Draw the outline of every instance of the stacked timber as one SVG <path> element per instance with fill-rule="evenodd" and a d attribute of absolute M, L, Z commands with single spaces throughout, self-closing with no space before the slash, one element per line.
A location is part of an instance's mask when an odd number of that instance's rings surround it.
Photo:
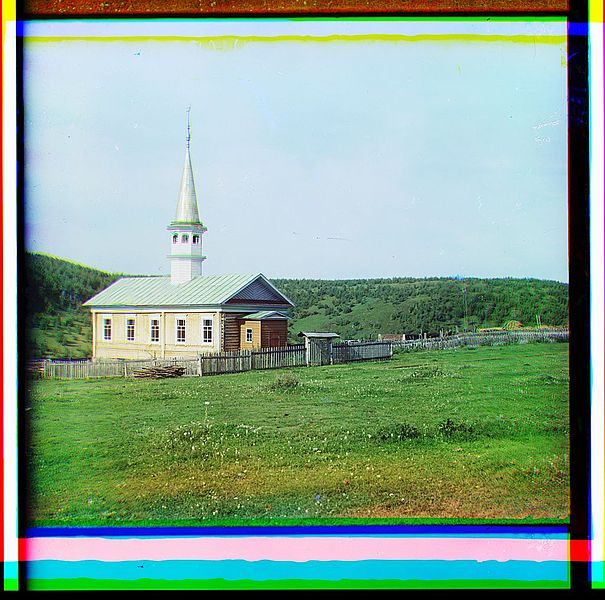
<path fill-rule="evenodd" d="M 26 364 L 26 370 L 28 375 L 36 378 L 40 378 L 44 376 L 44 360 L 29 360 Z"/>
<path fill-rule="evenodd" d="M 150 378 L 157 379 L 161 378 L 178 377 L 183 375 L 185 371 L 184 367 L 173 365 L 168 366 L 154 366 L 146 367 L 137 371 L 133 372 L 133 377 L 138 378 Z"/>

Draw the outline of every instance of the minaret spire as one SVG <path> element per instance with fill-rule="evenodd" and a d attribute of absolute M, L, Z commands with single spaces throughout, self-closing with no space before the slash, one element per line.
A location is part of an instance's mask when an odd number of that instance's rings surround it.
<path fill-rule="evenodd" d="M 191 106 L 188 106 L 187 111 L 187 134 L 186 145 L 188 149 L 190 146 L 190 137 L 191 139 L 190 132 L 190 116 Z"/>
<path fill-rule="evenodd" d="M 190 121 L 190 113 L 191 107 L 187 107 L 187 129 L 185 162 L 182 175 L 179 195 L 174 222 L 200 223 L 196 193 L 190 154 L 190 142 L 191 138 Z"/>
<path fill-rule="evenodd" d="M 202 274 L 202 263 L 205 258 L 202 254 L 202 235 L 206 230 L 199 216 L 190 152 L 191 129 L 190 124 L 190 114 L 191 108 L 190 105 L 187 109 L 187 129 L 185 162 L 182 175 L 175 218 L 168 228 L 171 233 L 171 277 L 173 284 L 183 283 Z"/>

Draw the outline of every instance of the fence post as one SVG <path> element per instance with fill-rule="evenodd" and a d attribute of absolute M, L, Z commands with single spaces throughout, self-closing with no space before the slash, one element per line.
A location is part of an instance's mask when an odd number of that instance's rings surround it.
<path fill-rule="evenodd" d="M 198 355 L 198 376 L 202 376 L 203 375 L 202 362 L 202 357 L 201 353 L 199 354 Z"/>

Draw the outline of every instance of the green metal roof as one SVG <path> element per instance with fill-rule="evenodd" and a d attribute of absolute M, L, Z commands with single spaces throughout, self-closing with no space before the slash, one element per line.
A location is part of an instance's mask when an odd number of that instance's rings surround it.
<path fill-rule="evenodd" d="M 245 320 L 255 320 L 278 319 L 290 319 L 286 314 L 276 311 L 260 311 L 255 313 L 247 315 L 241 318 Z"/>
<path fill-rule="evenodd" d="M 138 306 L 154 306 L 203 305 L 216 305 L 224 303 L 251 283 L 259 278 L 264 281 L 268 280 L 261 274 L 247 275 L 204 275 L 179 284 L 172 284 L 170 276 L 132 277 L 125 277 L 118 280 L 102 291 L 84 303 L 84 306 L 99 307 Z M 284 295 L 284 303 L 290 303 Z"/>

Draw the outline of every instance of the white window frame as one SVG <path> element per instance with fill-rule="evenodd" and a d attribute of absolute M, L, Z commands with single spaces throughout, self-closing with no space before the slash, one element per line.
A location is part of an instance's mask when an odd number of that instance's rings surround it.
<path fill-rule="evenodd" d="M 177 244 L 179 240 L 179 235 L 175 233 L 172 237 L 172 242 L 173 244 Z"/>
<path fill-rule="evenodd" d="M 253 329 L 251 328 L 246 328 L 246 343 L 253 343 Z"/>
<path fill-rule="evenodd" d="M 105 341 L 111 341 L 112 337 L 112 317 L 102 317 L 102 328 L 103 332 L 102 339 Z M 109 331 L 109 337 L 107 334 Z"/>
<path fill-rule="evenodd" d="M 187 335 L 186 334 L 186 316 L 176 316 L 175 319 L 175 344 L 186 344 Z M 179 338 L 179 321 L 184 321 L 182 326 L 183 330 L 183 338 L 181 341 Z"/>
<path fill-rule="evenodd" d="M 132 342 L 135 341 L 136 329 L 136 322 L 135 317 L 126 317 L 126 326 L 125 337 L 126 341 Z M 131 321 L 132 323 L 132 338 L 129 337 L 129 325 Z"/>
<path fill-rule="evenodd" d="M 150 343 L 155 344 L 159 344 L 160 342 L 160 318 L 158 317 L 151 317 L 150 320 Z M 154 339 L 154 322 L 157 323 L 157 339 Z"/>
<path fill-rule="evenodd" d="M 192 235 L 192 244 L 195 245 L 199 245 L 200 241 L 200 237 L 199 234 L 196 234 Z"/>
<path fill-rule="evenodd" d="M 212 317 L 204 316 L 202 318 L 202 344 L 212 344 L 214 339 L 214 320 Z M 207 339 L 207 334 L 209 331 L 209 339 Z"/>
<path fill-rule="evenodd" d="M 182 234 L 181 237 L 181 243 L 185 244 L 186 242 L 188 245 L 189 241 L 189 234 Z"/>

